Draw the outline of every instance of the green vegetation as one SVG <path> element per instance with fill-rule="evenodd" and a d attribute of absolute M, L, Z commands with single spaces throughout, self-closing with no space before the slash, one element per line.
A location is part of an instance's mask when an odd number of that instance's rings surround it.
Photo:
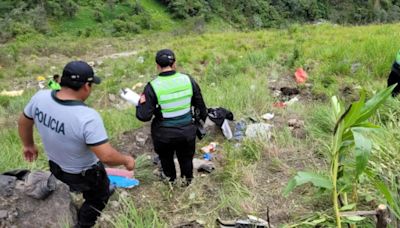
<path fill-rule="evenodd" d="M 321 20 L 327 20 L 336 23 L 341 23 L 362 24 L 374 22 L 389 22 L 398 21 L 400 17 L 400 1 L 384 1 L 376 0 L 372 1 L 362 0 L 348 0 L 326 1 L 310 0 L 306 1 L 302 0 L 283 0 L 279 1 L 269 0 L 250 0 L 246 1 L 240 0 L 232 0 L 228 2 L 221 0 L 212 1 L 200 0 L 161 0 L 169 9 L 173 15 L 177 18 L 185 19 L 191 17 L 202 16 L 209 20 L 215 17 L 221 17 L 230 23 L 242 28 L 256 28 L 279 27 L 295 22 L 313 22 Z"/>
<path fill-rule="evenodd" d="M 335 96 L 332 99 L 332 110 L 336 123 L 333 134 L 332 142 L 329 159 L 330 165 L 330 170 L 329 177 L 315 173 L 305 172 L 298 172 L 296 176 L 289 182 L 285 192 L 286 195 L 296 187 L 310 181 L 314 186 L 332 191 L 332 197 L 333 207 L 335 214 L 337 228 L 342 226 L 340 211 L 356 209 L 358 202 L 358 189 L 361 175 L 365 172 L 371 152 L 373 142 L 368 137 L 378 126 L 372 124 L 367 121 L 376 111 L 381 104 L 389 97 L 394 87 L 394 85 L 377 94 L 365 103 L 365 92 L 361 92 L 361 97 L 359 101 L 353 103 L 349 108 L 345 109 Z M 345 218 L 351 222 L 364 220 L 362 218 L 354 216 Z M 339 199 L 343 200 L 343 205 L 339 206 Z"/>
<path fill-rule="evenodd" d="M 135 110 L 118 98 L 118 89 L 149 81 L 156 73 L 153 56 L 157 50 L 168 47 L 175 50 L 179 70 L 192 75 L 200 85 L 208 107 L 224 107 L 233 111 L 236 119 L 263 121 L 259 118 L 266 112 L 275 113 L 271 140 L 247 139 L 239 143 L 209 136 L 197 144 L 198 149 L 212 141 L 219 142 L 216 161 L 217 167 L 212 174 L 195 178 L 194 183 L 187 188 L 165 185 L 154 176 L 149 151 L 123 151 L 138 154 L 136 176 L 142 182 L 139 187 L 128 191 L 128 195 L 118 192 L 118 208 L 106 208 L 104 226 L 128 227 L 169 227 L 196 219 L 213 228 L 216 218 L 231 219 L 242 218 L 250 214 L 266 219 L 269 213 L 273 225 L 285 225 L 293 227 L 334 226 L 336 221 L 331 202 L 336 195 L 347 196 L 346 204 L 334 207 L 349 210 L 375 210 L 377 203 L 387 203 L 395 215 L 400 214 L 397 193 L 400 158 L 398 152 L 400 103 L 398 99 L 389 98 L 369 119 L 372 124 L 382 126 L 378 133 L 353 137 L 352 145 L 357 148 L 357 140 L 374 142 L 369 148 L 369 159 L 357 160 L 357 152 L 330 150 L 336 122 L 348 105 L 358 100 L 352 107 L 360 107 L 385 87 L 385 81 L 399 46 L 393 41 L 399 38 L 399 24 L 386 24 L 350 27 L 338 26 L 327 22 L 311 25 L 301 25 L 297 23 L 326 19 L 342 23 L 361 23 L 397 20 L 398 1 L 380 1 L 379 9 L 360 1 L 247 1 L 211 2 L 205 7 L 200 0 L 192 1 L 73 1 L 78 7 L 74 10 L 72 1 L 44 1 L 59 9 L 59 16 L 51 13 L 53 8 L 39 8 L 27 1 L 1 1 L 0 35 L 3 43 L 0 47 L 0 90 L 25 89 L 21 97 L 0 96 L 0 145 L 3 150 L 0 162 L 0 172 L 16 168 L 47 169 L 47 163 L 39 137 L 35 135 L 40 151 L 40 158 L 34 163 L 24 162 L 16 126 L 17 118 L 33 93 L 38 90 L 37 76 L 49 77 L 61 71 L 64 64 L 73 59 L 81 59 L 93 62 L 97 74 L 103 78 L 103 83 L 95 87 L 87 103 L 98 110 L 102 116 L 112 144 L 132 144 L 131 139 L 123 138 L 131 132 L 148 126 L 135 119 Z M 332 178 L 322 179 L 324 190 L 300 186 L 287 198 L 282 197 L 282 193 L 290 178 L 315 178 L 307 173 L 296 174 L 298 170 L 319 171 L 328 170 Z M 297 87 L 301 92 L 300 101 L 283 109 L 272 106 L 279 98 L 273 96 L 270 88 L 278 88 L 282 86 Z M 310 77 L 305 85 L 296 85 L 291 75 L 299 67 L 305 69 Z M 290 118 L 304 120 L 304 136 L 297 136 L 287 123 Z M 23 19 L 32 14 L 46 18 L 45 31 L 31 24 L 37 19 L 27 20 Z M 332 95 L 343 101 L 343 107 L 333 115 L 328 101 Z M 364 227 L 373 226 L 373 220 L 365 219 L 354 223 Z M 343 129 L 350 129 L 354 124 L 340 129 L 335 137 L 347 136 Z M 280 29 L 260 30 L 265 27 L 282 27 Z M 9 29 L 19 29 L 24 32 L 10 33 Z M 386 11 L 386 20 L 378 17 Z M 45 14 L 33 13 L 39 10 L 46 10 Z M 72 4 L 63 10 L 64 2 Z M 261 29 L 251 32 L 250 27 Z M 366 94 L 359 95 L 362 87 Z M 334 179 L 341 171 L 345 174 Z M 243 27 L 247 31 L 236 31 Z M 136 89 L 139 93 L 143 86 Z"/>

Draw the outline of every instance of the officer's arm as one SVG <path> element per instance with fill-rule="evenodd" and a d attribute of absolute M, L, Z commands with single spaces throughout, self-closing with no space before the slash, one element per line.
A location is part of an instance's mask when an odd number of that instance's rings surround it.
<path fill-rule="evenodd" d="M 136 116 L 139 120 L 144 121 L 149 121 L 151 120 L 155 110 L 156 110 L 157 99 L 153 89 L 150 84 L 151 83 L 149 83 L 145 86 L 144 91 L 141 95 L 139 102 L 139 103 L 136 107 Z"/>
<path fill-rule="evenodd" d="M 110 166 L 123 165 L 129 170 L 133 169 L 135 165 L 135 161 L 134 160 L 131 156 L 125 155 L 119 152 L 115 149 L 108 143 L 104 143 L 102 144 L 90 147 L 91 151 L 96 154 L 96 155 L 100 160 L 102 162 Z"/>
<path fill-rule="evenodd" d="M 19 119 L 18 122 L 18 129 L 19 135 L 24 146 L 25 147 L 33 146 L 34 145 L 33 132 L 33 127 L 34 123 L 33 119 L 28 118 L 25 114 L 21 114 Z"/>
<path fill-rule="evenodd" d="M 200 111 L 200 117 L 204 122 L 207 117 L 207 109 L 204 100 L 202 96 L 201 90 L 199 86 L 196 82 L 191 76 L 190 79 L 192 84 L 193 92 L 192 102 L 191 100 L 192 107 L 193 106 Z"/>
<path fill-rule="evenodd" d="M 18 129 L 19 135 L 23 144 L 23 151 L 24 157 L 27 161 L 31 162 L 37 159 L 38 155 L 38 150 L 35 145 L 34 143 L 33 132 L 33 127 L 34 123 L 33 119 L 30 118 L 24 114 L 21 114 L 19 119 L 18 122 Z"/>

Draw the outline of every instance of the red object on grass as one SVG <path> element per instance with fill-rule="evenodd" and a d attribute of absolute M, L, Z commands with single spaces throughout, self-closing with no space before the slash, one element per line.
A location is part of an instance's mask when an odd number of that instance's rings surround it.
<path fill-rule="evenodd" d="M 277 102 L 273 104 L 273 107 L 282 108 L 286 107 L 287 106 L 285 102 Z"/>
<path fill-rule="evenodd" d="M 298 68 L 295 73 L 295 79 L 298 84 L 306 83 L 304 82 L 306 81 L 308 77 L 307 73 L 302 69 L 304 68 Z"/>

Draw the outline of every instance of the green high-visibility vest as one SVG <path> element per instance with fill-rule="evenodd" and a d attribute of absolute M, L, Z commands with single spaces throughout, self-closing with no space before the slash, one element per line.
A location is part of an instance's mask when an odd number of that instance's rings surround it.
<path fill-rule="evenodd" d="M 48 84 L 49 88 L 53 90 L 60 90 L 61 88 L 60 84 L 55 81 L 52 79 L 48 82 Z"/>
<path fill-rule="evenodd" d="M 158 103 L 160 105 L 163 118 L 173 118 L 177 117 L 182 116 L 189 113 L 191 108 L 191 99 L 193 94 L 192 85 L 189 76 L 179 73 L 175 73 L 174 75 L 168 76 L 159 76 L 150 83 L 157 97 Z"/>

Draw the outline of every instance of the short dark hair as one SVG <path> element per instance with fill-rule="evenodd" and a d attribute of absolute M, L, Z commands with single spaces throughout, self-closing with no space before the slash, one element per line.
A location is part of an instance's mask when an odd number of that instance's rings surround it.
<path fill-rule="evenodd" d="M 78 91 L 86 82 L 78 82 L 74 81 L 74 82 L 69 81 L 61 80 L 60 85 L 62 87 L 67 87 L 73 89 L 74 91 Z"/>
<path fill-rule="evenodd" d="M 162 49 L 157 52 L 156 57 L 155 59 L 157 64 L 162 67 L 172 66 L 175 62 L 175 55 L 173 51 L 169 49 Z"/>
<path fill-rule="evenodd" d="M 55 74 L 54 76 L 53 74 L 53 79 L 56 80 L 61 77 L 60 76 L 59 74 Z"/>

